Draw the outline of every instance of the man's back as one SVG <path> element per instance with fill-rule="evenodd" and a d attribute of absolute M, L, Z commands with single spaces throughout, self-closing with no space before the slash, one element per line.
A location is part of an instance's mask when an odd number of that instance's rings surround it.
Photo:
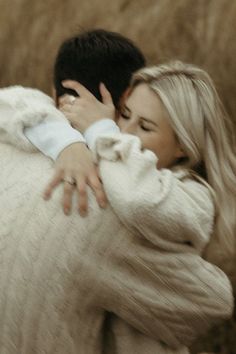
<path fill-rule="evenodd" d="M 115 239 L 116 232 L 120 229 L 120 222 L 108 208 L 105 216 L 102 210 L 97 207 L 96 202 L 91 197 L 89 216 L 83 219 L 74 210 L 72 215 L 67 217 L 63 214 L 60 203 L 61 191 L 56 192 L 52 200 L 46 203 L 41 196 L 43 188 L 48 180 L 51 170 L 51 164 L 45 157 L 38 153 L 26 153 L 8 145 L 1 144 L 0 154 L 1 168 L 0 196 L 1 200 L 0 259 L 1 260 L 0 273 L 1 290 L 0 295 L 0 333 L 1 353 L 78 353 L 78 347 L 81 353 L 100 353 L 100 339 L 98 335 L 103 317 L 103 311 L 96 307 L 96 303 L 100 260 Z M 107 235 L 107 230 L 111 228 L 112 224 L 111 235 Z"/>
<path fill-rule="evenodd" d="M 0 180 L 1 218 L 0 241 L 0 258 L 1 262 L 0 275 L 0 352 L 6 354 L 42 354 L 72 354 L 76 353 L 86 354 L 117 353 L 136 353 L 138 348 L 152 354 L 158 350 L 163 354 L 167 352 L 158 341 L 142 334 L 114 315 L 105 335 L 103 331 L 104 314 L 106 309 L 110 310 L 120 308 L 121 312 L 126 312 L 132 323 L 134 317 L 144 316 L 145 308 L 140 307 L 140 315 L 134 309 L 141 306 L 133 300 L 135 288 L 140 288 L 139 298 L 147 295 L 147 304 L 153 301 L 153 288 L 150 295 L 144 294 L 140 283 L 136 283 L 135 272 L 132 268 L 132 262 L 136 263 L 136 253 L 138 249 L 145 258 L 147 248 L 142 246 L 143 241 L 128 231 L 109 207 L 104 210 L 99 208 L 92 194 L 89 195 L 89 212 L 87 218 L 82 218 L 74 209 L 71 216 L 64 216 L 60 201 L 62 193 L 60 187 L 49 202 L 42 200 L 42 191 L 52 172 L 51 162 L 39 153 L 28 153 L 6 144 L 0 144 L 0 158 L 2 169 Z M 125 300 L 121 300 L 122 295 L 134 304 L 133 316 L 129 316 L 130 309 Z M 178 354 L 188 353 L 181 348 L 172 352 Z M 108 342 L 107 337 L 114 338 Z M 148 319 L 151 328 L 153 323 Z M 126 268 L 127 274 L 123 273 Z M 141 268 L 146 266 L 141 264 Z"/>

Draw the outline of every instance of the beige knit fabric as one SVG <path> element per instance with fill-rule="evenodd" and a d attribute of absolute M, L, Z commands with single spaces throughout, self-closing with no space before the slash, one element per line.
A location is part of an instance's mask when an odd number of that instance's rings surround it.
<path fill-rule="evenodd" d="M 63 216 L 60 203 L 63 191 L 59 188 L 49 202 L 42 201 L 41 194 L 52 173 L 51 162 L 39 153 L 35 153 L 23 134 L 24 126 L 35 124 L 43 119 L 57 119 L 57 112 L 49 98 L 39 92 L 18 87 L 0 91 L 0 161 L 1 165 L 0 190 L 0 348 L 0 354 L 48 354 L 133 353 L 184 354 L 188 352 L 186 347 L 195 337 L 217 321 L 229 316 L 232 311 L 232 293 L 228 279 L 219 269 L 202 260 L 198 254 L 208 239 L 212 221 L 212 204 L 208 191 L 192 181 L 181 182 L 184 176 L 176 174 L 175 183 L 184 185 L 187 200 L 194 204 L 195 215 L 190 218 L 188 232 L 184 231 L 188 225 L 186 221 L 182 230 L 180 220 L 160 224 L 160 233 L 156 233 L 156 224 L 151 225 L 152 219 L 142 219 L 129 223 L 127 219 L 133 220 L 137 211 L 117 202 L 120 198 L 111 199 L 109 183 L 105 182 L 112 206 L 103 211 L 97 207 L 91 194 L 88 218 L 82 218 L 74 211 L 70 217 Z M 137 149 L 137 142 L 122 141 L 111 138 L 108 156 L 113 155 L 114 147 L 121 146 L 123 151 Z M 101 172 L 105 174 L 110 163 L 117 164 L 107 157 L 107 140 L 98 147 L 98 158 L 102 159 Z M 205 205 L 207 209 L 203 227 L 197 222 L 203 215 Z M 194 247 L 182 243 L 191 230 L 190 239 Z M 197 193 L 189 193 L 190 183 L 195 183 Z M 103 328 L 106 311 L 113 314 L 107 315 L 107 326 Z M 168 183 L 164 190 L 168 194 Z M 58 119 L 64 119 L 58 112 Z M 201 235 L 198 241 L 198 231 Z"/>

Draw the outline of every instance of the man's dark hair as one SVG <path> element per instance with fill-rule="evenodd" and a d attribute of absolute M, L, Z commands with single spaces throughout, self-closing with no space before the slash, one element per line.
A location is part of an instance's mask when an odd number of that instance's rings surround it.
<path fill-rule="evenodd" d="M 144 66 L 145 66 L 145 59 L 141 51 L 128 39 L 117 33 L 99 29 L 85 32 L 67 40 L 61 45 L 55 62 L 54 73 L 54 82 L 57 98 L 66 93 L 76 95 L 74 91 L 68 90 L 61 85 L 61 81 L 65 79 L 70 79 L 78 81 L 88 89 L 99 99 L 101 99 L 99 91 L 99 83 L 103 82 L 111 93 L 115 106 L 118 107 L 119 100 L 129 84 L 132 73 Z"/>

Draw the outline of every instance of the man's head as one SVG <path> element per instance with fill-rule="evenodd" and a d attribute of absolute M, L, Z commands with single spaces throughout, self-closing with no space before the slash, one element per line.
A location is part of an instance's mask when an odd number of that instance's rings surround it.
<path fill-rule="evenodd" d="M 145 65 L 145 58 L 139 49 L 128 39 L 117 33 L 99 29 L 84 32 L 75 37 L 66 40 L 61 46 L 55 61 L 54 74 L 54 83 L 57 98 L 66 93 L 75 94 L 62 86 L 61 81 L 65 79 L 70 79 L 78 81 L 88 89 L 99 99 L 101 99 L 99 91 L 99 83 L 103 82 L 111 93 L 116 108 L 122 95 L 128 86 L 131 78 L 131 74 Z"/>

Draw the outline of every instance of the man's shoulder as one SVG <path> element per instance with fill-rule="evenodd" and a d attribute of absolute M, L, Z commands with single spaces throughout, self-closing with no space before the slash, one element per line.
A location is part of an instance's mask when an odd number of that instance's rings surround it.
<path fill-rule="evenodd" d="M 30 152 L 19 149 L 17 147 L 7 143 L 0 142 L 0 156 L 2 171 L 0 178 L 1 180 L 1 184 L 0 188 L 6 186 L 15 181 L 15 188 L 22 183 L 25 189 L 31 184 L 37 186 L 47 180 L 51 175 L 53 170 L 52 163 L 50 159 L 38 152 Z M 41 181 L 39 184 L 39 180 Z M 30 183 L 28 182 L 33 181 Z"/>

